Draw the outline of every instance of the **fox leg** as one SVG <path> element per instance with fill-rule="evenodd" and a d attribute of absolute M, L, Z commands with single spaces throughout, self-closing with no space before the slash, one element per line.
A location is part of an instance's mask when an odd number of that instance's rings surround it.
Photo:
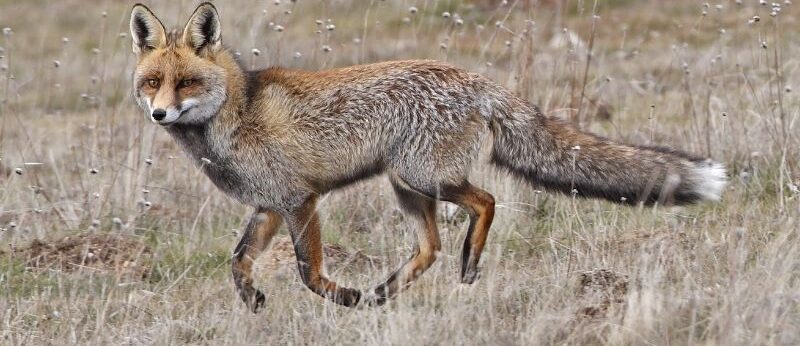
<path fill-rule="evenodd" d="M 285 217 L 294 245 L 298 267 L 302 281 L 307 287 L 317 294 L 343 306 L 353 307 L 360 301 L 361 292 L 355 289 L 340 287 L 333 281 L 324 276 L 322 272 L 323 264 L 323 250 L 321 240 L 319 217 L 316 212 L 317 195 L 312 195 L 296 208 L 287 212 Z"/>
<path fill-rule="evenodd" d="M 235 284 L 241 298 L 253 312 L 257 312 L 265 303 L 265 297 L 263 293 L 253 287 L 252 269 L 253 263 L 258 256 L 268 245 L 282 223 L 282 219 L 280 215 L 271 211 L 262 211 L 256 210 L 250 218 L 240 241 L 236 247 L 232 259 L 232 272 Z"/>
<path fill-rule="evenodd" d="M 401 183 L 393 181 L 393 186 L 401 206 L 407 214 L 411 215 L 421 223 L 422 229 L 417 229 L 417 246 L 414 255 L 398 269 L 388 277 L 386 281 L 375 288 L 374 293 L 366 303 L 373 305 L 381 305 L 408 286 L 428 269 L 435 261 L 437 252 L 441 250 L 440 239 L 436 223 L 435 208 L 435 200 L 406 187 Z"/>
<path fill-rule="evenodd" d="M 485 191 L 472 185 L 466 181 L 459 185 L 443 186 L 440 192 L 440 198 L 446 201 L 455 203 L 466 209 L 470 218 L 470 223 L 462 251 L 461 283 L 472 284 L 478 278 L 478 265 L 480 258 L 494 214 L 495 201 L 492 195 Z"/>

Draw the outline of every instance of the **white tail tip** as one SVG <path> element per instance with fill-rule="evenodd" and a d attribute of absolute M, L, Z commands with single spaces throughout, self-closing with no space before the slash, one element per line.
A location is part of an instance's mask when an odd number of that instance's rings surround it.
<path fill-rule="evenodd" d="M 693 169 L 695 185 L 694 189 L 703 199 L 715 201 L 719 200 L 727 182 L 727 173 L 724 165 L 708 160 L 704 162 L 696 163 Z"/>

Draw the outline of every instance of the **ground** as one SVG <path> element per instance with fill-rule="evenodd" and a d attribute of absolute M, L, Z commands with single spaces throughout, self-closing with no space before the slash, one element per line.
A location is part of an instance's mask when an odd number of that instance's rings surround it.
<path fill-rule="evenodd" d="M 268 296 L 265 310 L 254 315 L 239 302 L 230 277 L 230 255 L 250 211 L 217 191 L 169 138 L 137 109 L 130 96 L 131 54 L 127 17 L 132 1 L 0 1 L 0 217 L 0 344 L 277 344 L 800 344 L 800 180 L 797 82 L 800 47 L 795 37 L 800 4 L 747 1 L 597 1 L 410 1 L 218 1 L 225 45 L 240 52 L 246 65 L 258 68 L 276 64 L 294 68 L 318 69 L 391 59 L 432 58 L 486 75 L 555 116 L 570 119 L 585 129 L 626 143 L 665 145 L 716 159 L 727 165 L 730 182 L 720 202 L 684 207 L 627 207 L 539 191 L 491 167 L 484 152 L 471 175 L 472 181 L 497 197 L 497 211 L 482 262 L 481 278 L 473 285 L 458 284 L 460 247 L 467 229 L 466 215 L 450 204 L 439 204 L 443 249 L 438 262 L 405 293 L 381 309 L 346 309 L 322 300 L 300 283 L 285 228 L 256 266 L 256 283 Z M 387 179 L 378 177 L 327 195 L 320 201 L 328 275 L 349 286 L 365 289 L 378 283 L 413 252 L 413 224 L 402 216 Z M 167 27 L 182 26 L 197 3 L 190 1 L 149 3 Z"/>

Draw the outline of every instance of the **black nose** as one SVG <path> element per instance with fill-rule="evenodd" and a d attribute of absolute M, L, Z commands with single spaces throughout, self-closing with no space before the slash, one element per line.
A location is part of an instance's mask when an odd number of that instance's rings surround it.
<path fill-rule="evenodd" d="M 167 114 L 166 110 L 162 109 L 154 109 L 152 113 L 152 117 L 157 121 L 159 121 L 165 118 Z"/>

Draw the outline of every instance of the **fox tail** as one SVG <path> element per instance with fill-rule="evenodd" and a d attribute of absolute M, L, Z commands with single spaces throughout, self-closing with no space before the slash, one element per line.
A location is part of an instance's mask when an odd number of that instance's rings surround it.
<path fill-rule="evenodd" d="M 625 204 L 652 204 L 657 202 L 663 204 L 686 204 L 703 200 L 719 200 L 727 180 L 725 167 L 721 164 L 668 148 L 619 144 L 604 138 L 578 130 L 564 121 L 545 116 L 535 107 L 525 106 L 523 111 L 511 112 L 504 118 L 493 117 L 492 126 L 494 141 L 491 158 L 492 163 L 529 182 L 536 186 L 582 197 L 599 198 Z"/>

